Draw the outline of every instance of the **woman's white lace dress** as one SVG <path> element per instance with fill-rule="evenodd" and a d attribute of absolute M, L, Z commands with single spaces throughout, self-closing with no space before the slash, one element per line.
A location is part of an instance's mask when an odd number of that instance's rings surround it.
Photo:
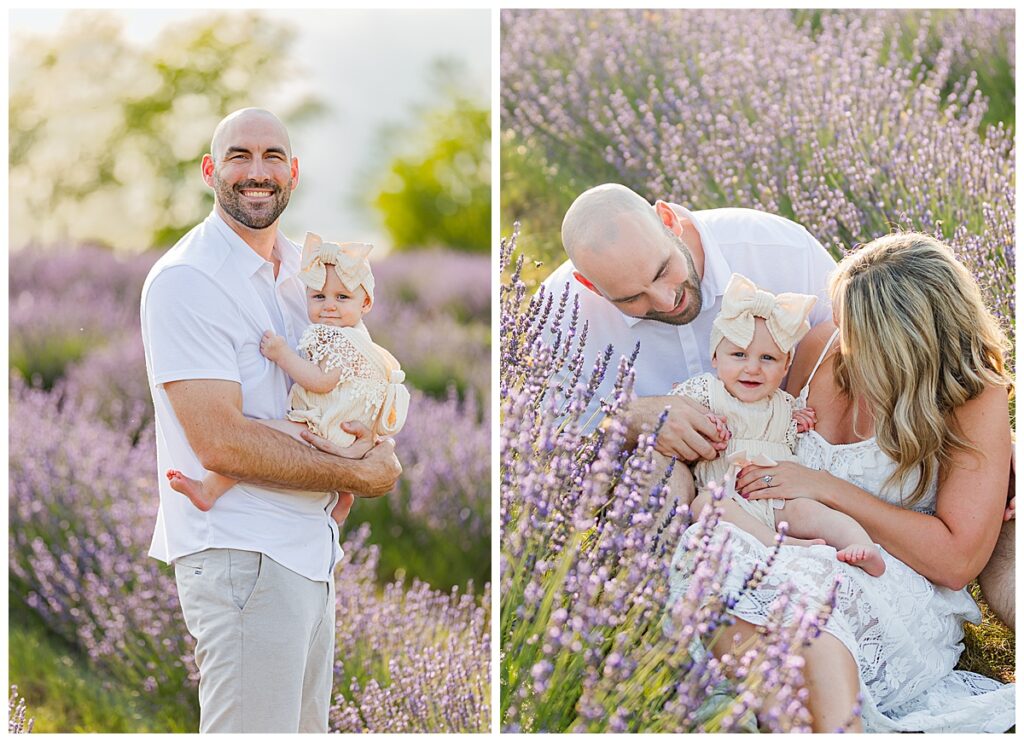
<path fill-rule="evenodd" d="M 864 731 L 872 732 L 1004 732 L 1015 724 L 1014 687 L 974 673 L 954 670 L 962 650 L 963 622 L 980 623 L 982 613 L 966 589 L 957 591 L 937 586 L 882 549 L 887 571 L 878 578 L 836 560 L 836 549 L 826 546 L 783 546 L 773 566 L 758 588 L 743 595 L 731 613 L 754 624 L 765 625 L 781 586 L 793 582 L 799 595 L 824 597 L 838 574 L 841 578 L 836 607 L 824 629 L 842 641 L 856 659 L 860 675 Z M 798 461 L 809 468 L 827 471 L 888 502 L 901 506 L 901 492 L 884 486 L 897 464 L 879 449 L 874 438 L 850 444 L 832 445 L 813 430 L 801 436 L 797 446 Z M 764 564 L 770 551 L 754 537 L 729 523 L 721 522 L 716 538 L 728 532 L 732 551 L 730 572 L 723 589 L 737 593 L 744 578 L 757 563 Z M 926 495 L 913 509 L 933 514 L 937 485 L 933 482 Z M 689 580 L 685 571 L 674 572 L 672 595 L 683 595 Z M 675 559 L 682 563 L 685 534 Z M 912 478 L 904 487 L 909 495 L 915 483 Z"/>

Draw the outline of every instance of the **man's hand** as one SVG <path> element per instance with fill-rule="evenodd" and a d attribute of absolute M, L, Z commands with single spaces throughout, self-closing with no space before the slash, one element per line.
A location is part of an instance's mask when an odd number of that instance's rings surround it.
<path fill-rule="evenodd" d="M 187 440 L 204 468 L 235 479 L 259 485 L 294 490 L 306 496 L 327 491 L 349 491 L 363 497 L 377 497 L 387 493 L 394 486 L 402 468 L 394 454 L 394 441 L 386 440 L 375 445 L 365 426 L 351 425 L 348 430 L 358 439 L 352 447 L 342 448 L 314 436 L 305 437 L 305 444 L 286 433 L 242 416 L 241 386 L 238 382 L 200 379 L 168 382 L 164 387 Z"/>
<path fill-rule="evenodd" d="M 326 439 L 316 435 L 308 430 L 301 431 L 300 436 L 311 445 L 324 452 L 347 459 L 362 459 L 373 448 L 376 443 L 371 431 L 365 425 L 354 421 L 340 424 L 343 429 L 357 439 L 347 447 L 338 446 Z"/>
<path fill-rule="evenodd" d="M 640 397 L 630 405 L 628 416 L 630 432 L 634 437 L 644 430 L 652 431 L 663 411 L 668 407 L 669 413 L 655 443 L 655 449 L 661 454 L 690 462 L 700 459 L 714 460 L 727 446 L 727 439 L 720 434 L 718 426 L 708 418 L 708 411 L 692 400 L 676 395 L 658 397 Z"/>
<path fill-rule="evenodd" d="M 386 438 L 375 444 L 368 428 L 358 423 L 345 423 L 343 427 L 358 438 L 350 447 L 342 447 L 307 431 L 300 432 L 302 438 L 322 452 L 353 460 L 353 466 L 360 480 L 359 486 L 350 488 L 356 496 L 366 498 L 380 497 L 391 491 L 402 472 L 402 467 L 394 451 L 394 439 Z"/>
<path fill-rule="evenodd" d="M 280 336 L 269 330 L 267 330 L 260 339 L 260 351 L 265 357 L 274 362 L 278 361 L 282 354 L 289 349 L 284 337 Z"/>

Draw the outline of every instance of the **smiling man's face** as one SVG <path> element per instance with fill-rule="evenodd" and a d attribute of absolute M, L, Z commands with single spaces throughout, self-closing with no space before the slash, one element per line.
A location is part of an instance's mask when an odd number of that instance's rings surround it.
<path fill-rule="evenodd" d="M 679 325 L 689 324 L 700 312 L 702 301 L 699 278 L 692 255 L 679 236 L 664 227 L 626 219 L 619 221 L 613 237 L 600 249 L 578 251 L 574 258 L 578 270 L 593 284 L 595 289 L 622 312 L 630 316 Z"/>
<path fill-rule="evenodd" d="M 256 230 L 264 229 L 273 225 L 286 207 L 297 179 L 297 162 L 291 155 L 287 134 L 279 121 L 268 115 L 255 112 L 233 118 L 217 135 L 208 166 L 207 181 L 215 191 L 217 202 L 226 214 L 245 227 Z"/>

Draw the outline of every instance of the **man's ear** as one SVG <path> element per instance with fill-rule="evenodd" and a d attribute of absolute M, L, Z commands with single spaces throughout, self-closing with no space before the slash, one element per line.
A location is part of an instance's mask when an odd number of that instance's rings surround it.
<path fill-rule="evenodd" d="M 677 214 L 674 211 L 669 204 L 661 200 L 657 200 L 654 207 L 659 218 L 662 222 L 673 234 L 680 235 L 682 232 L 682 225 Z"/>
<path fill-rule="evenodd" d="M 294 190 L 297 186 L 299 178 L 299 165 L 297 157 L 293 157 L 291 161 L 290 176 L 291 174 L 291 190 Z"/>
<path fill-rule="evenodd" d="M 210 188 L 214 187 L 214 175 L 215 164 L 211 154 L 204 154 L 201 163 L 201 173 L 204 181 Z"/>
<path fill-rule="evenodd" d="M 601 295 L 595 285 L 581 274 L 581 273 L 577 271 L 573 271 L 573 275 L 576 280 L 588 289 L 596 294 Z"/>

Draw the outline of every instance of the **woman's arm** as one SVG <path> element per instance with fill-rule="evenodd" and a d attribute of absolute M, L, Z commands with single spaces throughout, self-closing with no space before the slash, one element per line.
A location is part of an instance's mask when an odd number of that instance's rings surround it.
<path fill-rule="evenodd" d="M 776 467 L 746 467 L 737 482 L 737 490 L 759 486 L 759 478 L 767 473 L 773 474 L 772 486 L 751 493 L 751 499 L 809 497 L 851 516 L 885 549 L 934 583 L 953 589 L 960 589 L 977 576 L 988 561 L 999 533 L 1006 496 L 1010 457 L 1010 445 L 1007 389 L 991 386 L 976 398 L 964 404 L 955 414 L 964 436 L 978 448 L 979 453 L 955 453 L 946 476 L 940 481 L 934 517 L 884 502 L 868 493 L 826 472 L 810 470 L 791 462 L 784 462 Z"/>
<path fill-rule="evenodd" d="M 308 391 L 318 393 L 326 393 L 332 390 L 339 382 L 342 372 L 340 367 L 327 372 L 323 371 L 317 364 L 302 358 L 287 345 L 284 338 L 270 331 L 266 331 L 261 339 L 260 349 L 264 356 L 278 365 L 297 383 Z"/>

